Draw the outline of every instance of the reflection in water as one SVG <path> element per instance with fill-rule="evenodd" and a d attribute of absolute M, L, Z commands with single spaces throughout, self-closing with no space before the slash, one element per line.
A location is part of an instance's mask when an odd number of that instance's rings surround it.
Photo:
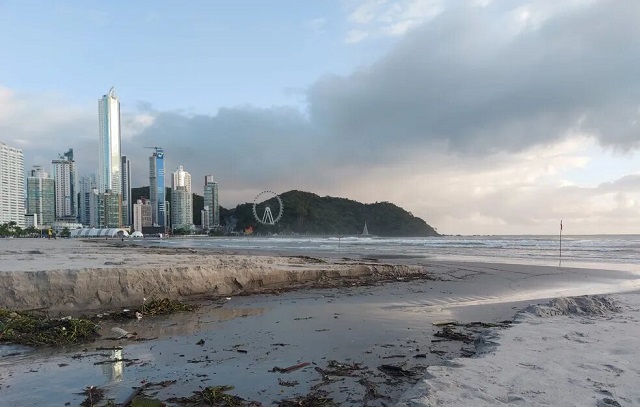
<path fill-rule="evenodd" d="M 172 337 L 186 335 L 206 329 L 217 323 L 235 319 L 262 315 L 267 308 L 228 308 L 223 307 L 219 308 L 213 308 L 205 306 L 193 312 L 182 312 L 171 315 L 160 316 L 156 317 L 147 317 L 140 320 L 118 321 L 118 327 L 130 332 L 135 332 L 139 338 L 159 338 Z M 108 337 L 111 333 L 112 323 L 106 320 L 101 326 L 101 333 L 104 337 Z"/>
<path fill-rule="evenodd" d="M 103 373 L 107 378 L 108 382 L 118 382 L 123 381 L 124 377 L 123 349 L 114 349 L 111 354 L 110 359 L 116 361 L 112 363 L 107 363 L 102 366 Z"/>

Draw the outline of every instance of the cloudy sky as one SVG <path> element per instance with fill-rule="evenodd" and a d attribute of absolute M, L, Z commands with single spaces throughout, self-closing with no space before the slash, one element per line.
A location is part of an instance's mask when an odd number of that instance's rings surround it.
<path fill-rule="evenodd" d="M 557 234 L 561 218 L 566 234 L 640 233 L 640 0 L 335 0 L 331 1 L 237 0 L 225 2 L 34 1 L 0 0 L 0 141 L 24 150 L 26 167 L 45 165 L 72 146 L 82 175 L 97 168 L 98 99 L 114 85 L 121 102 L 123 129 L 123 153 L 134 161 L 134 186 L 148 185 L 148 146 L 164 146 L 169 171 L 182 164 L 192 175 L 194 192 L 202 193 L 204 174 L 213 174 L 220 183 L 221 203 L 228 208 L 251 200 L 261 190 L 287 191 L 295 189 L 371 202 L 391 200 L 447 234 Z"/>

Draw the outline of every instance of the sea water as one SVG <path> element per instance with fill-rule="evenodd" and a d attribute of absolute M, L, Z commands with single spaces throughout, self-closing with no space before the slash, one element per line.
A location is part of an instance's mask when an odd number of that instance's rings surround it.
<path fill-rule="evenodd" d="M 537 236 L 451 236 L 420 238 L 346 237 L 276 236 L 269 237 L 257 236 L 202 238 L 177 238 L 151 241 L 147 240 L 145 244 L 175 247 L 203 248 L 234 251 L 235 250 L 305 255 L 348 256 L 387 258 L 410 258 L 449 261 L 474 261 L 542 265 L 561 265 L 567 267 L 600 267 L 610 269 L 636 271 L 640 265 L 640 235 L 603 235 Z"/>

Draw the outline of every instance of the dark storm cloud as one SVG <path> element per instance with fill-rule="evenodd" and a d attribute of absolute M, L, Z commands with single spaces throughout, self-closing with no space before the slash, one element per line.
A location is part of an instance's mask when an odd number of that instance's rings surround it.
<path fill-rule="evenodd" d="M 632 120 L 637 119 L 640 102 L 640 82 L 636 79 L 640 68 L 640 1 L 600 1 L 588 7 L 584 6 L 552 16 L 537 28 L 525 28 L 518 33 L 512 33 L 503 15 L 497 14 L 496 5 L 484 8 L 451 8 L 429 23 L 409 34 L 391 53 L 369 68 L 359 71 L 348 77 L 329 77 L 317 82 L 309 91 L 310 116 L 331 135 L 343 137 L 353 144 L 369 144 L 381 149 L 404 143 L 424 145 L 430 142 L 443 142 L 452 150 L 481 153 L 500 150 L 515 151 L 558 138 L 563 131 L 580 124 L 584 130 L 598 132 L 601 143 L 627 148 L 636 146 L 640 138 L 640 127 L 631 125 Z"/>
<path fill-rule="evenodd" d="M 465 155 L 520 151 L 532 146 L 556 141 L 570 130 L 595 133 L 603 145 L 624 149 L 636 148 L 640 142 L 640 82 L 637 77 L 640 70 L 640 1 L 602 1 L 591 4 L 567 7 L 533 23 L 518 23 L 515 19 L 516 2 L 506 11 L 503 4 L 485 7 L 453 6 L 428 23 L 406 35 L 390 53 L 372 65 L 347 76 L 328 76 L 320 79 L 307 90 L 307 115 L 292 108 L 263 109 L 244 107 L 221 109 L 216 116 L 187 116 L 177 113 L 156 113 L 156 122 L 133 141 L 141 145 L 160 145 L 166 148 L 170 163 L 183 165 L 198 176 L 208 173 L 221 174 L 231 182 L 242 181 L 251 185 L 264 185 L 268 181 L 292 186 L 308 181 L 331 182 L 339 170 L 354 168 L 360 171 L 369 167 L 392 163 L 422 149 L 445 148 L 452 152 Z"/>
<path fill-rule="evenodd" d="M 279 183 L 296 178 L 297 168 L 305 167 L 311 152 L 307 144 L 310 131 L 307 121 L 298 110 L 284 107 L 280 108 L 261 109 L 250 107 L 223 108 L 214 116 L 201 115 L 188 117 L 178 113 L 165 112 L 155 114 L 156 118 L 154 124 L 132 140 L 138 147 L 151 146 L 165 147 L 166 172 L 173 172 L 177 165 L 182 165 L 198 179 L 207 174 L 221 175 L 226 183 L 249 185 L 266 185 L 270 182 Z M 194 179 L 194 184 L 201 184 L 200 180 Z M 142 169 L 141 173 L 146 174 L 146 169 Z M 289 170 L 283 172 L 283 167 Z"/>

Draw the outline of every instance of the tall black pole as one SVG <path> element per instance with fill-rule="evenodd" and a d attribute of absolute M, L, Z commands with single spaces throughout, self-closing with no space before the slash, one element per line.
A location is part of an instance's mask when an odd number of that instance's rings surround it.
<path fill-rule="evenodd" d="M 559 257 L 560 265 L 561 267 L 562 253 L 562 232 L 563 230 L 562 221 L 561 219 L 560 226 L 560 244 Z"/>

